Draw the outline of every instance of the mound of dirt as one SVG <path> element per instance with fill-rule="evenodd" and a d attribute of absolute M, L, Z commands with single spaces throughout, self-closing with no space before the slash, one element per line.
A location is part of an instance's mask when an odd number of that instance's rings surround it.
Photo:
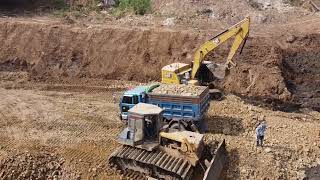
<path fill-rule="evenodd" d="M 6 158 L 6 159 L 0 161 L 0 178 L 3 179 L 60 179 L 65 176 L 65 172 L 63 168 L 64 158 L 59 158 L 56 154 L 38 153 L 19 153 Z"/>
<path fill-rule="evenodd" d="M 43 81 L 54 79 L 55 83 L 67 78 L 75 79 L 74 80 L 87 78 L 121 80 L 132 80 L 142 82 L 160 80 L 161 68 L 166 65 L 175 62 L 183 62 L 188 63 L 192 61 L 193 55 L 198 46 L 208 39 L 207 33 L 194 31 L 180 31 L 152 28 L 142 28 L 128 29 L 115 26 L 84 26 L 59 25 L 54 22 L 50 23 L 7 21 L 0 23 L 0 40 L 3 44 L 0 48 L 0 71 L 24 71 L 29 72 L 31 78 Z M 307 36 L 301 35 L 297 37 L 287 36 L 263 37 L 259 36 L 251 37 L 241 55 L 235 57 L 238 66 L 232 69 L 229 75 L 222 81 L 217 83 L 218 88 L 253 99 L 262 100 L 269 104 L 275 105 L 280 104 L 282 109 L 292 103 L 292 107 L 312 107 L 319 110 L 319 76 L 318 65 L 320 37 L 316 34 Z M 223 62 L 229 50 L 229 46 L 222 46 L 207 57 L 208 61 Z"/>
<path fill-rule="evenodd" d="M 276 38 L 275 43 L 265 38 L 251 38 L 248 43 L 242 54 L 235 58 L 238 63 L 237 67 L 231 69 L 230 73 L 224 81 L 220 82 L 219 87 L 233 93 L 253 99 L 259 99 L 264 101 L 269 104 L 276 106 L 283 110 L 293 110 L 300 107 L 311 107 L 319 112 L 319 90 L 320 74 L 319 69 L 320 63 L 318 50 L 319 52 L 320 37 L 316 34 L 312 35 L 290 38 L 284 36 Z M 219 60 L 221 55 L 228 52 L 222 51 L 209 58 Z"/>

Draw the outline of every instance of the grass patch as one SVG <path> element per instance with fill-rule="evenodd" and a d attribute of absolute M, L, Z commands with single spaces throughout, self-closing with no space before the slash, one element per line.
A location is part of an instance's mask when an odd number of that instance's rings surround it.
<path fill-rule="evenodd" d="M 68 3 L 67 5 L 64 0 L 54 0 L 52 1 L 54 9 L 65 10 L 69 9 Z"/>
<path fill-rule="evenodd" d="M 150 11 L 151 11 L 151 0 L 119 0 L 119 1 L 116 8 L 114 9 L 113 14 L 118 17 L 128 13 L 132 13 L 138 15 L 143 15 Z"/>
<path fill-rule="evenodd" d="M 96 12 L 100 12 L 101 8 L 101 7 L 98 6 L 98 3 L 100 3 L 100 0 L 92 0 L 80 1 L 82 2 L 75 1 L 71 3 L 67 4 L 63 1 L 65 0 L 54 0 L 57 1 L 62 1 L 65 7 L 64 8 L 56 9 L 56 10 L 53 14 L 60 17 L 64 17 L 69 16 L 73 17 L 77 19 L 88 15 L 89 13 L 94 11 Z"/>

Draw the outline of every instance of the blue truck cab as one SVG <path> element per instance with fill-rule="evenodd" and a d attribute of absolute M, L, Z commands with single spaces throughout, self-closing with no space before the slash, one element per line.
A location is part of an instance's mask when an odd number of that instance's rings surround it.
<path fill-rule="evenodd" d="M 119 106 L 120 108 L 120 119 L 123 120 L 127 120 L 128 116 L 128 110 L 132 108 L 134 106 L 139 103 L 147 103 L 147 93 L 151 91 L 160 85 L 156 84 L 155 85 L 147 86 L 138 86 L 133 89 L 129 90 L 125 92 L 124 93 L 120 100 Z"/>

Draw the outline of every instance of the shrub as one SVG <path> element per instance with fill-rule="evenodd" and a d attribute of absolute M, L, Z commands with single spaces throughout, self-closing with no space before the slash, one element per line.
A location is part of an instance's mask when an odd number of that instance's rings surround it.
<path fill-rule="evenodd" d="M 136 14 L 143 15 L 149 11 L 150 9 L 151 11 L 151 0 L 119 0 L 118 5 L 119 10 L 124 12 L 127 11 L 132 11 Z"/>

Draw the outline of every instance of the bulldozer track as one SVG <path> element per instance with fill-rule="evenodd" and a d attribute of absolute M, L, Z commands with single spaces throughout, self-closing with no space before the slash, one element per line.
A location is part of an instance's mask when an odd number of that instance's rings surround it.
<path fill-rule="evenodd" d="M 142 149 L 132 147 L 128 146 L 123 146 L 116 151 L 111 155 L 109 159 L 109 163 L 112 167 L 116 167 L 119 170 L 123 171 L 127 176 L 127 173 L 132 171 L 139 172 L 142 176 L 144 173 L 144 177 L 149 176 L 161 179 L 175 179 L 186 180 L 190 179 L 193 172 L 194 167 L 192 166 L 190 162 L 184 159 L 175 157 L 168 154 L 162 151 L 149 151 Z"/>
<path fill-rule="evenodd" d="M 123 175 L 122 179 L 129 180 L 138 180 L 136 179 L 141 180 L 147 180 L 147 177 L 143 174 L 136 171 L 130 170 L 128 170 L 124 172 Z"/>

